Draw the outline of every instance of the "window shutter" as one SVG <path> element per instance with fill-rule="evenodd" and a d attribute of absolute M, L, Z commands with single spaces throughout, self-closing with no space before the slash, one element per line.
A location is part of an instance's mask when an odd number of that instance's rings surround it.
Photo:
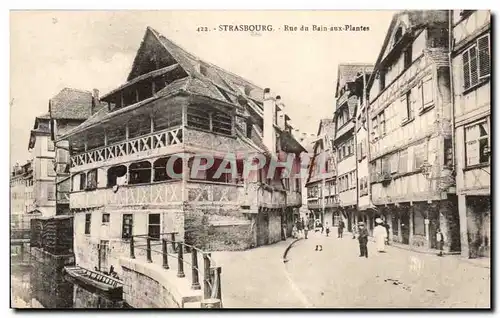
<path fill-rule="evenodd" d="M 468 89 L 471 85 L 470 78 L 470 72 L 469 55 L 468 51 L 466 51 L 462 54 L 463 64 L 463 73 L 464 85 L 463 83 L 464 89 Z"/>
<path fill-rule="evenodd" d="M 476 47 L 474 45 L 469 51 L 470 57 L 470 61 L 471 79 L 470 77 L 471 86 L 473 86 L 477 84 L 478 82 L 478 63 Z"/>
<path fill-rule="evenodd" d="M 489 36 L 489 34 L 478 39 L 477 43 L 479 58 L 479 78 L 482 78 L 487 76 L 490 75 L 490 68 L 491 70 L 490 61 Z"/>
<path fill-rule="evenodd" d="M 401 97 L 400 102 L 401 100 L 401 107 L 403 108 L 401 112 L 402 116 L 401 120 L 403 121 L 407 119 L 409 119 L 408 109 L 407 105 L 408 101 L 408 97 L 406 93 Z"/>
<path fill-rule="evenodd" d="M 467 165 L 468 166 L 479 164 L 479 142 L 476 140 L 472 141 L 470 141 L 466 143 L 466 147 Z"/>

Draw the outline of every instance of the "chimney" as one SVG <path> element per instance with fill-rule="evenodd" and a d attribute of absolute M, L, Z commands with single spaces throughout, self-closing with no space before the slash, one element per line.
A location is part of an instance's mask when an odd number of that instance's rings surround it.
<path fill-rule="evenodd" d="M 91 114 L 91 115 L 95 114 L 99 109 L 100 111 L 101 106 L 99 98 L 99 90 L 97 89 L 93 89 L 92 97 Z"/>
<path fill-rule="evenodd" d="M 275 117 L 275 111 L 276 107 L 275 102 L 275 98 L 272 96 L 269 88 L 264 88 L 263 103 L 263 142 L 266 147 L 273 153 L 275 152 L 276 148 L 276 135 L 274 127 Z"/>
<path fill-rule="evenodd" d="M 281 100 L 281 97 L 279 96 L 276 97 L 277 113 L 277 125 L 280 129 L 284 130 L 285 128 L 285 119 L 284 104 Z M 279 107 L 279 111 L 278 109 Z"/>

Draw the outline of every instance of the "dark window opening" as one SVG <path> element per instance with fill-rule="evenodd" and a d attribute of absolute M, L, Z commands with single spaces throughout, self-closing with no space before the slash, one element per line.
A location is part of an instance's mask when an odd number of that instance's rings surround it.
<path fill-rule="evenodd" d="M 381 69 L 383 70 L 380 70 L 379 75 L 379 86 L 380 88 L 379 87 L 380 92 L 384 90 L 385 88 L 386 83 L 385 82 L 385 70 Z"/>
<path fill-rule="evenodd" d="M 85 190 L 86 188 L 87 183 L 86 182 L 86 174 L 84 173 L 80 173 L 80 182 L 79 189 L 81 190 Z"/>
<path fill-rule="evenodd" d="M 89 213 L 85 214 L 85 225 L 84 234 L 90 234 L 91 230 L 91 215 L 92 214 Z"/>
<path fill-rule="evenodd" d="M 90 170 L 87 175 L 87 183 L 86 190 L 93 190 L 97 188 L 97 169 L 92 169 L 94 170 Z"/>
<path fill-rule="evenodd" d="M 160 219 L 160 214 L 149 214 L 148 217 L 148 236 L 153 239 L 158 240 L 160 239 L 160 230 L 161 226 Z"/>
<path fill-rule="evenodd" d="M 197 107 L 189 105 L 187 109 L 187 122 L 188 126 L 190 126 L 205 130 L 209 130 L 211 129 L 210 122 L 210 113 L 200 107 Z"/>
<path fill-rule="evenodd" d="M 171 157 L 164 157 L 156 160 L 153 165 L 154 173 L 154 182 L 161 181 L 172 180 L 175 176 L 175 174 L 182 174 L 182 158 L 176 158 L 173 167 L 173 174 L 167 171 L 167 164 Z"/>
<path fill-rule="evenodd" d="M 154 79 L 155 87 L 155 91 L 158 92 L 164 88 L 165 88 L 166 85 L 165 80 L 163 77 L 158 77 Z"/>
<path fill-rule="evenodd" d="M 129 130 L 129 137 L 130 139 L 141 136 L 151 133 L 151 120 L 149 115 L 140 115 L 136 117 L 135 117 L 131 120 L 130 120 L 128 124 Z"/>
<path fill-rule="evenodd" d="M 252 120 L 251 122 L 250 120 L 246 122 L 246 136 L 247 138 L 251 138 L 252 136 L 252 125 L 253 127 Z"/>
<path fill-rule="evenodd" d="M 122 92 L 123 96 L 123 107 L 125 107 L 136 103 L 137 101 L 136 91 L 134 89 L 130 89 Z"/>
<path fill-rule="evenodd" d="M 403 33 L 403 31 L 402 27 L 398 27 L 398 28 L 395 33 L 394 38 L 394 40 L 393 44 L 395 45 L 401 40 Z"/>
<path fill-rule="evenodd" d="M 111 127 L 107 128 L 106 131 L 107 137 L 107 141 L 108 145 L 120 142 L 126 140 L 126 126 L 124 125 L 119 125 L 121 126 Z"/>
<path fill-rule="evenodd" d="M 87 140 L 87 150 L 95 149 L 101 147 L 103 147 L 105 143 L 104 138 L 104 129 L 102 128 L 91 133 L 93 134 L 88 135 Z"/>
<path fill-rule="evenodd" d="M 122 238 L 124 239 L 128 239 L 132 237 L 133 221 L 133 215 L 131 214 L 123 214 L 122 233 Z"/>
<path fill-rule="evenodd" d="M 216 132 L 228 135 L 232 135 L 232 120 L 231 116 L 223 113 L 219 111 L 215 111 L 212 115 L 212 123 L 213 131 Z"/>
<path fill-rule="evenodd" d="M 152 170 L 151 163 L 148 161 L 144 161 L 140 162 L 132 163 L 129 167 L 129 179 L 128 183 L 131 184 L 140 184 L 149 183 L 151 182 L 151 178 Z"/>
<path fill-rule="evenodd" d="M 232 103 L 232 101 L 228 94 L 222 89 L 217 86 L 216 87 L 221 94 L 222 95 L 223 95 L 226 100 L 231 103 Z"/>
<path fill-rule="evenodd" d="M 411 66 L 412 62 L 412 44 L 410 44 L 406 49 L 404 52 L 404 69 L 408 69 Z"/>
<path fill-rule="evenodd" d="M 152 84 L 153 83 L 149 81 L 145 81 L 141 83 L 139 83 L 137 88 L 139 96 L 139 101 L 145 100 L 146 99 L 152 97 L 153 93 L 152 88 L 153 90 Z"/>
<path fill-rule="evenodd" d="M 105 223 L 109 223 L 110 221 L 110 214 L 108 213 L 103 213 L 102 216 L 102 221 L 103 225 Z"/>
<path fill-rule="evenodd" d="M 216 158 L 215 157 L 213 166 L 207 170 L 207 180 L 209 181 L 226 183 L 230 183 L 232 178 L 231 173 L 221 173 L 219 177 L 217 173 L 220 167 L 221 171 L 225 169 L 231 168 L 230 167 L 231 162 L 224 162 L 224 160 L 222 159 Z M 222 166 L 223 162 L 225 164 Z"/>
<path fill-rule="evenodd" d="M 109 168 L 107 172 L 107 187 L 112 187 L 118 184 L 124 184 L 125 182 L 126 177 L 127 171 L 127 167 L 123 165 L 118 165 L 120 166 L 114 166 Z"/>
<path fill-rule="evenodd" d="M 182 121 L 182 105 L 169 105 L 165 110 L 161 109 L 156 111 L 153 116 L 153 121 L 154 131 L 161 131 L 168 128 L 177 126 L 181 125 Z"/>

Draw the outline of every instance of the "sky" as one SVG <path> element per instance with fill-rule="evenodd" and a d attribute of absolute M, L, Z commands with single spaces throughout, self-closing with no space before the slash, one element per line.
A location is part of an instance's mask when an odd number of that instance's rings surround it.
<path fill-rule="evenodd" d="M 65 87 L 91 91 L 96 87 L 102 95 L 124 83 L 147 27 L 151 27 L 201 59 L 214 64 L 243 77 L 261 87 L 268 87 L 282 98 L 294 127 L 308 134 L 316 134 L 320 118 L 332 118 L 335 102 L 334 98 L 338 63 L 375 63 L 394 11 L 71 11 L 12 11 L 10 17 L 10 88 L 11 162 L 23 163 L 31 157 L 28 148 L 29 133 L 34 124 L 34 117 L 48 112 L 48 100 Z M 220 25 L 259 24 L 272 25 L 275 31 L 256 34 L 248 32 L 226 32 L 216 31 Z M 370 31 L 312 31 L 312 25 L 341 26 L 347 25 L 368 27 Z M 285 26 L 309 26 L 309 31 L 285 31 Z M 206 27 L 210 32 L 197 31 Z"/>

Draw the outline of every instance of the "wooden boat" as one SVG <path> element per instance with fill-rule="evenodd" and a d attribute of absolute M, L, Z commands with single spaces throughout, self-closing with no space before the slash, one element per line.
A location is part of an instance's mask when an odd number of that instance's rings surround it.
<path fill-rule="evenodd" d="M 81 285 L 87 289 L 95 291 L 108 297 L 114 299 L 122 299 L 123 286 L 123 282 L 113 277 L 106 275 L 103 273 L 90 270 L 83 268 L 79 266 L 65 266 L 63 270 L 67 277 L 75 283 Z"/>

